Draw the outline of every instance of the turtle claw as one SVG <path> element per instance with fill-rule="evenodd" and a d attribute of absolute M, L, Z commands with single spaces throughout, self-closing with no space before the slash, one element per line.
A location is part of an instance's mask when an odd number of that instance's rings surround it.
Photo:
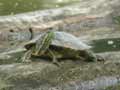
<path fill-rule="evenodd" d="M 52 63 L 58 67 L 62 66 L 57 62 L 54 62 Z"/>
<path fill-rule="evenodd" d="M 105 61 L 105 58 L 99 55 L 96 55 L 97 59 L 97 61 Z"/>

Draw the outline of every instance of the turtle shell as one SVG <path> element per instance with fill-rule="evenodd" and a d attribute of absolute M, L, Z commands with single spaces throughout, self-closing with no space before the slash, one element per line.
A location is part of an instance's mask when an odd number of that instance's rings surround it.
<path fill-rule="evenodd" d="M 73 35 L 65 32 L 56 31 L 55 33 L 54 31 L 55 35 L 53 42 L 52 40 L 52 45 L 54 45 L 62 47 L 69 48 L 77 50 L 86 50 L 91 48 L 92 47 L 82 42 L 80 39 Z"/>
<path fill-rule="evenodd" d="M 84 50 L 89 49 L 92 47 L 84 43 L 79 39 L 73 35 L 65 32 L 55 31 L 54 33 L 55 35 L 53 36 L 55 36 L 53 40 L 52 41 L 51 45 L 56 46 L 67 48 L 69 48 L 77 50 Z M 35 38 L 32 40 L 28 42 L 24 45 L 26 49 L 28 49 L 33 45 L 35 45 L 36 41 L 40 38 L 41 38 L 43 34 L 39 35 Z"/>

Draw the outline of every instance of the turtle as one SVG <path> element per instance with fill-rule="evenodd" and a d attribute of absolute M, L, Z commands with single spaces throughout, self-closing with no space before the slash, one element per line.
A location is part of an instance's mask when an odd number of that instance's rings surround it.
<path fill-rule="evenodd" d="M 49 31 L 39 35 L 30 41 L 24 44 L 24 46 L 27 50 L 22 59 L 22 62 L 31 62 L 30 57 L 31 59 L 31 56 L 47 57 L 51 58 L 53 63 L 56 64 L 58 64 L 58 59 L 60 59 L 67 58 L 65 59 L 71 58 L 89 61 L 96 61 L 100 59 L 100 58 L 96 57 L 98 56 L 96 55 L 90 50 L 92 46 L 88 45 L 87 44 L 82 42 L 80 39 L 73 35 L 69 33 L 61 31 Z"/>

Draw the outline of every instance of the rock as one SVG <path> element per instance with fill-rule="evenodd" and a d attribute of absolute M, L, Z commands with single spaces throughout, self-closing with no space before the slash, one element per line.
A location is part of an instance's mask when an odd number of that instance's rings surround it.
<path fill-rule="evenodd" d="M 0 87 L 5 89 L 9 87 L 9 90 L 20 90 L 21 88 L 25 88 L 22 90 L 27 90 L 32 89 L 37 90 L 39 87 L 39 89 L 48 90 L 44 88 L 57 88 L 57 87 L 63 90 L 76 90 L 77 87 L 81 88 L 85 88 L 82 90 L 89 90 L 93 88 L 94 90 L 98 90 L 101 88 L 117 84 L 119 81 L 119 76 L 120 72 L 119 71 L 120 65 L 119 60 L 116 59 L 116 62 L 107 62 L 107 61 L 103 63 L 104 62 L 92 63 L 84 62 L 77 60 L 79 61 L 74 62 L 70 60 L 61 62 L 62 66 L 60 67 L 58 67 L 46 61 L 42 62 L 43 61 L 35 62 L 34 62 L 30 64 L 23 64 L 17 63 L 5 65 L 0 65 L 0 79 L 2 80 L 1 82 L 8 86 L 2 86 Z M 115 60 L 115 58 L 113 52 L 112 54 Z M 102 79 L 103 75 L 105 77 Z M 106 56 L 108 55 L 103 55 Z M 103 83 L 104 81 L 104 85 Z"/>

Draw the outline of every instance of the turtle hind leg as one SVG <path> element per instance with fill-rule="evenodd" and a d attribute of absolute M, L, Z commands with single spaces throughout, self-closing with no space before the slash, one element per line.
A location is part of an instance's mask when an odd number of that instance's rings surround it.
<path fill-rule="evenodd" d="M 57 66 L 60 67 L 60 65 L 57 59 L 56 58 L 56 57 L 52 51 L 50 50 L 48 50 L 50 54 L 52 57 L 52 63 Z"/>
<path fill-rule="evenodd" d="M 105 60 L 102 56 L 94 54 L 93 52 L 88 50 L 88 51 L 85 52 L 87 60 L 88 61 L 95 61 L 93 62 L 101 61 L 105 61 Z"/>
<path fill-rule="evenodd" d="M 22 58 L 22 63 L 30 63 L 31 62 L 30 57 L 31 59 L 31 54 L 32 54 L 31 50 L 28 50 L 24 55 Z"/>
<path fill-rule="evenodd" d="M 90 61 L 97 62 L 97 57 L 93 52 L 89 50 L 84 50 L 86 51 L 82 51 L 82 55 L 85 59 L 86 61 Z"/>

